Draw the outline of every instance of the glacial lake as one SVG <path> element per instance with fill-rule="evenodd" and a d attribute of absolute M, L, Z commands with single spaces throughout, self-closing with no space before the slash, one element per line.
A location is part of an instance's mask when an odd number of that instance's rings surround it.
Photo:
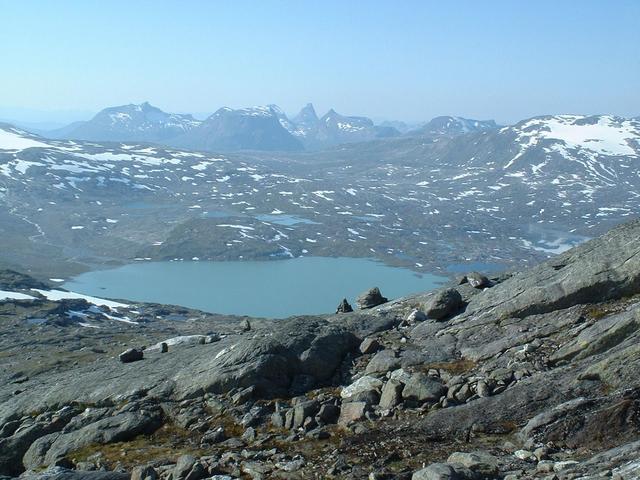
<path fill-rule="evenodd" d="M 62 286 L 68 290 L 94 296 L 179 305 L 214 313 L 244 315 L 273 318 L 284 318 L 292 315 L 333 313 L 341 299 L 346 297 L 354 307 L 357 295 L 377 285 L 385 297 L 393 299 L 409 294 L 434 289 L 447 280 L 445 277 L 428 274 L 419 274 L 408 269 L 388 266 L 370 259 L 349 258 L 302 257 L 293 259 L 269 261 L 181 262 L 140 262 L 113 269 L 88 272 L 72 279 Z"/>

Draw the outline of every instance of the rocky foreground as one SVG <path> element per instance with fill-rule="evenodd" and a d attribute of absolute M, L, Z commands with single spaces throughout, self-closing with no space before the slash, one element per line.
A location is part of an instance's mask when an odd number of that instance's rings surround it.
<path fill-rule="evenodd" d="M 0 299 L 0 365 L 0 475 L 68 479 L 123 480 L 183 480 L 251 478 L 445 479 L 532 478 L 559 479 L 640 478 L 640 224 L 637 220 L 529 270 L 490 279 L 474 273 L 441 290 L 387 302 L 377 290 L 360 298 L 360 310 L 354 311 L 343 301 L 337 314 L 275 321 L 216 316 L 158 305 L 97 305 L 80 299 L 52 300 L 45 286 L 27 277 L 5 272 L 0 278 L 0 290 L 35 297 Z"/>

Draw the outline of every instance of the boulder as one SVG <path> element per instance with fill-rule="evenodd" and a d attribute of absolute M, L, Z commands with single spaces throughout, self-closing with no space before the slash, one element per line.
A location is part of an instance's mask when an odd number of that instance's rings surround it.
<path fill-rule="evenodd" d="M 336 313 L 346 313 L 353 312 L 353 308 L 352 307 L 348 302 L 346 298 L 344 298 L 340 303 L 336 309 Z"/>
<path fill-rule="evenodd" d="M 394 379 L 389 379 L 385 384 L 382 390 L 380 398 L 379 407 L 384 410 L 389 410 L 393 408 L 399 404 L 402 400 L 402 391 L 405 385 L 399 381 Z"/>
<path fill-rule="evenodd" d="M 392 350 L 382 350 L 374 355 L 367 365 L 366 370 L 366 374 L 387 372 L 399 368 L 401 363 L 400 359 L 396 357 L 396 353 Z"/>
<path fill-rule="evenodd" d="M 240 405 L 246 403 L 253 398 L 255 391 L 255 386 L 250 386 L 239 391 L 232 396 L 232 401 L 234 405 Z"/>
<path fill-rule="evenodd" d="M 454 452 L 447 458 L 447 463 L 452 464 L 460 464 L 484 478 L 489 477 L 489 478 L 497 476 L 498 472 L 498 463 L 495 457 L 485 452 Z"/>
<path fill-rule="evenodd" d="M 387 298 L 383 297 L 378 287 L 375 287 L 363 293 L 357 297 L 356 302 L 360 309 L 369 309 L 388 302 Z"/>
<path fill-rule="evenodd" d="M 481 288 L 485 288 L 491 286 L 491 282 L 487 277 L 478 272 L 472 272 L 466 275 L 467 281 L 471 287 L 480 289 Z"/>
<path fill-rule="evenodd" d="M 257 435 L 256 431 L 254 427 L 248 427 L 244 432 L 241 437 L 242 440 L 247 443 L 251 443 L 251 442 L 255 441 Z"/>
<path fill-rule="evenodd" d="M 286 412 L 284 411 L 277 411 L 272 414 L 270 418 L 271 422 L 272 425 L 277 428 L 285 428 L 286 416 Z"/>
<path fill-rule="evenodd" d="M 435 293 L 426 303 L 424 311 L 428 318 L 432 318 L 438 320 L 443 320 L 460 310 L 464 304 L 460 293 L 455 288 L 448 288 L 450 289 L 441 290 Z"/>
<path fill-rule="evenodd" d="M 131 348 L 121 353 L 119 357 L 120 362 L 125 363 L 129 363 L 142 360 L 144 355 L 143 350 L 135 348 Z"/>
<path fill-rule="evenodd" d="M 446 394 L 446 388 L 439 379 L 432 378 L 421 372 L 412 374 L 404 387 L 402 394 L 403 399 L 412 403 L 421 404 L 425 402 L 437 402 L 442 395 Z"/>
<path fill-rule="evenodd" d="M 339 425 L 347 425 L 353 422 L 358 421 L 364 418 L 367 411 L 368 405 L 364 402 L 347 402 L 342 404 L 338 421 Z"/>
<path fill-rule="evenodd" d="M 178 459 L 173 471 L 172 480 L 185 480 L 192 470 L 197 461 L 196 458 L 191 455 L 181 455 Z"/>
<path fill-rule="evenodd" d="M 298 428 L 302 427 L 306 418 L 313 417 L 317 414 L 321 406 L 317 400 L 309 400 L 300 403 L 296 405 L 293 409 L 293 418 L 291 428 Z"/>
<path fill-rule="evenodd" d="M 227 439 L 224 427 L 221 426 L 216 429 L 207 431 L 203 436 L 201 440 L 201 444 L 216 444 L 221 442 Z"/>
<path fill-rule="evenodd" d="M 133 468 L 131 475 L 131 480 L 157 480 L 158 475 L 155 469 L 151 466 L 138 466 Z"/>
<path fill-rule="evenodd" d="M 379 350 L 381 346 L 378 340 L 369 337 L 364 339 L 362 343 L 360 344 L 359 349 L 362 354 L 369 354 L 374 353 Z"/>
<path fill-rule="evenodd" d="M 442 463 L 435 463 L 414 473 L 411 478 L 413 480 L 464 480 L 456 471 L 452 466 Z"/>
<path fill-rule="evenodd" d="M 340 409 L 337 405 L 331 404 L 323 404 L 315 418 L 319 424 L 331 424 L 336 423 L 340 414 Z"/>
<path fill-rule="evenodd" d="M 380 390 L 383 384 L 381 380 L 371 376 L 364 376 L 348 386 L 343 388 L 341 392 L 341 396 L 345 402 L 364 402 L 368 404 L 377 404 L 380 397 Z"/>
<path fill-rule="evenodd" d="M 491 389 L 487 382 L 483 380 L 479 380 L 476 386 L 476 392 L 479 397 L 487 397 L 491 395 Z"/>

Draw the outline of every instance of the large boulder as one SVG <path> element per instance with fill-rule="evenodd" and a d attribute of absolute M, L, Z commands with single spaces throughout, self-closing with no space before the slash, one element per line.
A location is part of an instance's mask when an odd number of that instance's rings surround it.
<path fill-rule="evenodd" d="M 406 383 L 402 392 L 403 399 L 414 404 L 421 404 L 427 402 L 437 402 L 442 395 L 446 394 L 446 388 L 439 379 L 433 378 L 421 372 L 419 372 L 410 376 L 409 380 Z"/>
<path fill-rule="evenodd" d="M 360 309 L 369 309 L 388 302 L 387 298 L 383 297 L 378 287 L 375 287 L 363 293 L 357 297 L 356 302 Z"/>
<path fill-rule="evenodd" d="M 382 390 L 379 403 L 380 408 L 384 410 L 388 410 L 393 408 L 397 406 L 402 400 L 402 392 L 404 388 L 404 384 L 398 380 L 393 379 L 389 379 L 385 384 Z"/>
<path fill-rule="evenodd" d="M 310 417 L 314 417 L 318 413 L 320 409 L 320 405 L 318 401 L 314 399 L 305 401 L 298 404 L 293 408 L 292 413 L 292 423 L 290 428 L 298 428 L 303 426 L 305 419 Z"/>
<path fill-rule="evenodd" d="M 356 421 L 364 419 L 367 411 L 369 407 L 367 403 L 363 402 L 347 402 L 342 404 L 338 421 L 339 425 L 347 425 Z"/>
<path fill-rule="evenodd" d="M 196 458 L 191 455 L 182 455 L 178 458 L 172 473 L 172 480 L 185 480 L 189 475 L 192 471 L 197 462 Z"/>
<path fill-rule="evenodd" d="M 478 451 L 480 452 L 454 452 L 447 458 L 447 463 L 452 464 L 457 464 L 462 465 L 483 478 L 492 478 L 498 475 L 499 470 L 497 458 L 485 452 Z"/>
<path fill-rule="evenodd" d="M 424 311 L 428 318 L 439 320 L 445 319 L 460 310 L 464 304 L 461 294 L 455 288 L 450 288 L 438 291 L 428 300 L 425 306 Z"/>
<path fill-rule="evenodd" d="M 413 480 L 465 480 L 452 466 L 444 463 L 435 463 L 414 473 L 411 478 Z"/>
<path fill-rule="evenodd" d="M 401 365 L 401 360 L 393 350 L 385 349 L 376 353 L 369 362 L 366 368 L 366 374 L 377 373 L 382 373 L 397 369 Z"/>
<path fill-rule="evenodd" d="M 364 376 L 348 386 L 343 388 L 341 392 L 341 396 L 345 402 L 364 402 L 368 404 L 377 404 L 380 397 L 380 389 L 382 388 L 383 382 L 375 377 L 369 376 Z"/>
<path fill-rule="evenodd" d="M 142 350 L 136 348 L 132 348 L 122 352 L 119 356 L 119 360 L 123 363 L 129 363 L 137 361 L 143 360 L 144 354 Z"/>

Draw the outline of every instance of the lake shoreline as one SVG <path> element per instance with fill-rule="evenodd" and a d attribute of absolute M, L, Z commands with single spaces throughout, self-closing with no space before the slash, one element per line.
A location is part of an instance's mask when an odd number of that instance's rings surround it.
<path fill-rule="evenodd" d="M 73 277 L 62 284 L 63 288 L 85 294 L 136 301 L 172 304 L 222 314 L 231 314 L 275 318 L 283 318 L 293 315 L 332 313 L 341 299 L 346 298 L 354 305 L 356 295 L 376 285 L 391 299 L 436 288 L 450 280 L 447 276 L 416 272 L 410 269 L 388 265 L 378 260 L 347 257 L 299 257 L 282 262 L 248 260 L 219 262 L 211 261 L 142 261 L 108 269 L 93 270 Z"/>

